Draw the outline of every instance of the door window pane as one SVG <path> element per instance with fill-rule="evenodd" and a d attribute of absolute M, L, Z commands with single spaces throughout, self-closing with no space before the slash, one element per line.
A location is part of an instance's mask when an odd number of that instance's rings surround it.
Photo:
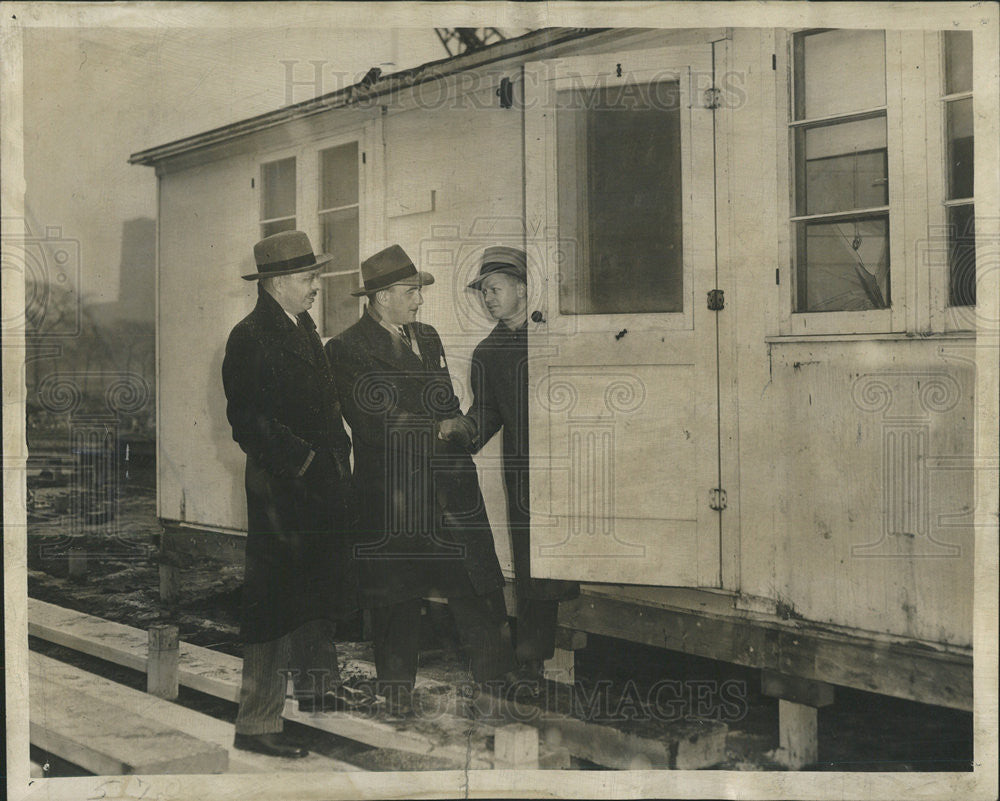
<path fill-rule="evenodd" d="M 263 164 L 261 168 L 262 197 L 261 206 L 261 220 L 293 217 L 296 213 L 296 163 L 294 157 Z"/>
<path fill-rule="evenodd" d="M 976 302 L 976 254 L 974 208 L 973 203 L 948 208 L 949 252 L 949 305 L 954 306 L 973 306 Z"/>
<path fill-rule="evenodd" d="M 971 31 L 944 31 L 944 38 L 946 78 L 945 82 L 946 94 L 952 94 L 972 90 L 972 69 L 973 35 Z"/>
<path fill-rule="evenodd" d="M 885 118 L 880 116 L 871 119 L 796 130 L 797 152 L 804 156 L 804 179 L 799 182 L 797 208 L 798 215 L 823 213 L 885 206 L 888 202 L 888 180 Z"/>
<path fill-rule="evenodd" d="M 801 35 L 795 38 L 795 119 L 812 119 L 885 106 L 886 101 L 885 76 L 885 40 L 883 31 L 851 30 L 834 30 Z"/>
<path fill-rule="evenodd" d="M 295 218 L 291 218 L 261 224 L 261 232 L 263 238 L 279 232 L 295 230 Z"/>
<path fill-rule="evenodd" d="M 320 215 L 322 251 L 334 259 L 323 269 L 328 272 L 352 271 L 342 275 L 334 276 L 324 279 L 324 334 L 334 336 L 358 319 L 359 300 L 349 294 L 358 288 L 359 251 L 359 230 L 358 207 L 333 212 L 327 212 Z"/>
<path fill-rule="evenodd" d="M 560 309 L 563 314 L 603 314 L 683 312 L 683 260 L 680 113 L 680 88 L 677 80 L 649 84 L 560 91 L 557 97 L 557 161 L 560 246 L 564 260 L 560 269 Z"/>
<path fill-rule="evenodd" d="M 323 278 L 324 300 L 324 336 L 336 336 L 359 319 L 360 309 L 360 300 L 349 293 L 358 289 L 359 281 L 357 272 L 352 272 Z"/>
<path fill-rule="evenodd" d="M 358 142 L 352 142 L 338 147 L 327 149 L 321 152 L 321 189 L 320 208 L 326 210 L 358 203 Z"/>
<path fill-rule="evenodd" d="M 856 311 L 888 308 L 890 304 L 889 288 L 888 215 L 871 218 L 833 222 L 801 222 L 796 224 L 800 260 L 797 266 L 797 312 Z"/>
<path fill-rule="evenodd" d="M 974 163 L 973 114 L 973 102 L 971 97 L 946 103 L 948 151 L 948 199 L 970 198 L 974 196 L 973 167 Z"/>

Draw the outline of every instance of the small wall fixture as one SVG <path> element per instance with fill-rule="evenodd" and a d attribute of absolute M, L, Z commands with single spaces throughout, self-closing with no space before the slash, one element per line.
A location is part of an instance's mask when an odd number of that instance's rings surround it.
<path fill-rule="evenodd" d="M 505 77 L 501 79 L 499 88 L 496 90 L 496 94 L 499 99 L 499 104 L 501 108 L 512 108 L 512 97 L 513 93 L 511 80 Z"/>

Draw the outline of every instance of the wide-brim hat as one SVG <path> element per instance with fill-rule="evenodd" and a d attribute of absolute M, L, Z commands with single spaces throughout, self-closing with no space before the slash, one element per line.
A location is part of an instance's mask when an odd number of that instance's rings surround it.
<path fill-rule="evenodd" d="M 301 231 L 286 231 L 274 234 L 263 239 L 254 245 L 254 256 L 258 272 L 247 275 L 242 275 L 243 279 L 248 281 L 314 270 L 330 262 L 333 257 L 321 254 L 317 256 L 313 251 L 307 234 Z"/>
<path fill-rule="evenodd" d="M 511 275 L 527 283 L 527 274 L 526 253 L 522 250 L 505 246 L 495 246 L 485 248 L 478 277 L 468 285 L 468 288 L 478 290 L 483 280 L 491 274 L 502 273 Z"/>
<path fill-rule="evenodd" d="M 418 270 L 401 246 L 397 244 L 385 248 L 362 262 L 361 273 L 363 287 L 351 294 L 355 296 L 367 296 L 396 284 L 421 286 L 433 284 L 435 279 L 430 273 Z"/>

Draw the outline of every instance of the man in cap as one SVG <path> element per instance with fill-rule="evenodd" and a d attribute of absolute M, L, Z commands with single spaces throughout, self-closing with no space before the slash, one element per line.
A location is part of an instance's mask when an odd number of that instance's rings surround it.
<path fill-rule="evenodd" d="M 527 270 L 525 252 L 511 247 L 498 246 L 485 248 L 478 277 L 467 287 L 480 293 L 486 310 L 497 323 L 493 330 L 475 349 L 471 369 L 471 384 L 474 400 L 466 416 L 452 418 L 442 423 L 440 435 L 476 453 L 502 428 L 504 478 L 514 566 L 517 602 L 516 655 L 524 677 L 537 682 L 541 676 L 542 662 L 554 655 L 558 602 L 578 596 L 579 586 L 576 582 L 532 578 L 530 568 L 530 511 L 529 475 Z"/>
<path fill-rule="evenodd" d="M 410 714 L 411 694 L 417 669 L 422 599 L 430 595 L 447 598 L 465 648 L 470 652 L 472 673 L 478 683 L 506 678 L 515 666 L 502 590 L 503 581 L 474 465 L 468 453 L 438 437 L 441 421 L 460 415 L 441 341 L 434 327 L 416 321 L 424 287 L 434 283 L 433 275 L 418 270 L 400 245 L 392 245 L 361 264 L 363 287 L 353 294 L 367 297 L 368 304 L 359 321 L 325 345 L 338 380 L 344 415 L 353 432 L 356 482 L 361 499 L 363 540 L 356 548 L 362 603 L 371 609 L 374 651 L 380 693 L 386 695 L 392 712 Z"/>
<path fill-rule="evenodd" d="M 334 379 L 309 311 L 319 287 L 319 268 L 330 259 L 315 257 L 306 234 L 292 230 L 270 236 L 254 245 L 257 272 L 242 277 L 257 282 L 258 294 L 255 309 L 232 329 L 226 347 L 222 374 L 233 438 L 246 454 L 245 483 L 248 517 L 241 631 L 245 650 L 234 746 L 281 757 L 303 757 L 307 752 L 284 737 L 282 722 L 287 673 L 292 672 L 301 707 L 341 709 L 357 704 L 357 692 L 341 685 L 334 639 L 335 620 L 356 610 L 356 581 L 349 557 L 356 510 L 349 463 L 350 442 L 343 425 Z"/>

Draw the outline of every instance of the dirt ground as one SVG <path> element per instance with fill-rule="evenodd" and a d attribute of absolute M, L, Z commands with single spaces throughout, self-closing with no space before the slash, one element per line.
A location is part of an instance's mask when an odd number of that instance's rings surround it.
<path fill-rule="evenodd" d="M 112 516 L 93 512 L 96 504 L 73 501 L 73 481 L 38 469 L 28 471 L 32 495 L 28 531 L 28 592 L 32 597 L 140 628 L 157 623 L 177 624 L 182 640 L 240 656 L 238 624 L 242 565 L 197 560 L 183 570 L 179 602 L 169 607 L 160 602 L 157 551 L 160 527 L 155 517 L 155 490 L 152 466 L 133 465 L 116 498 L 101 502 L 117 506 Z M 592 702 L 596 688 L 606 687 L 608 708 L 617 713 L 617 726 L 655 736 L 658 716 L 648 703 L 650 689 L 672 681 L 687 689 L 703 687 L 710 700 L 701 713 L 728 723 L 726 762 L 714 767 L 735 770 L 780 770 L 770 755 L 778 745 L 776 700 L 759 695 L 759 672 L 593 635 L 577 655 L 577 691 Z M 809 770 L 895 771 L 970 770 L 972 757 L 972 715 L 837 687 L 835 704 L 819 711 L 819 762 Z M 444 681 L 470 679 L 447 609 L 430 603 L 423 619 L 421 674 Z M 434 760 L 375 749 L 298 726 L 297 735 L 314 750 L 371 769 L 430 769 L 443 767 Z M 145 676 L 32 639 L 31 647 L 144 690 Z M 180 702 L 230 722 L 235 719 L 235 705 L 183 689 Z M 339 629 L 343 655 L 371 661 L 370 643 L 361 640 L 361 617 Z M 572 711 L 577 697 L 549 682 L 542 703 Z M 72 775 L 74 768 L 50 759 L 53 771 Z M 88 523 L 71 514 L 85 506 L 91 510 Z M 597 767 L 574 760 L 573 768 Z M 33 754 L 35 761 L 47 759 L 47 754 Z"/>

